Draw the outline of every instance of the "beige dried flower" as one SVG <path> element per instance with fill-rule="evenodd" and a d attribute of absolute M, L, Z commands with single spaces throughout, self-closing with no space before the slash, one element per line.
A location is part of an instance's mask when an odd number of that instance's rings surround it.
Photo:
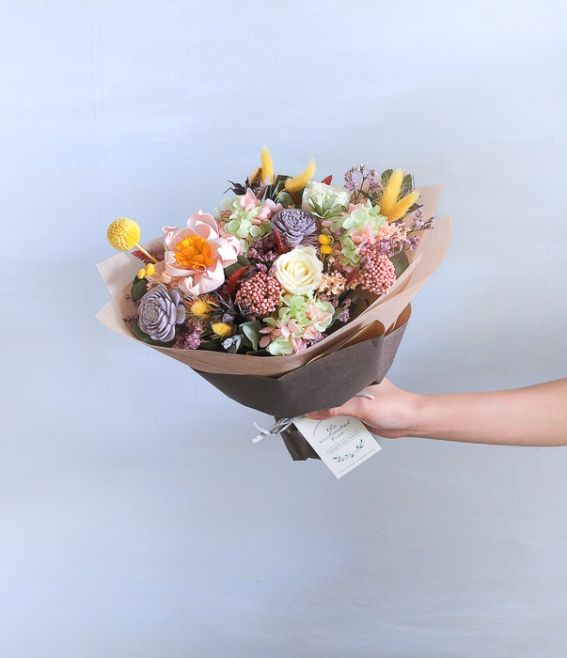
<path fill-rule="evenodd" d="M 332 296 L 340 295 L 345 289 L 346 279 L 340 272 L 336 271 L 331 274 L 325 273 L 322 276 L 318 292 L 324 294 L 328 294 Z"/>

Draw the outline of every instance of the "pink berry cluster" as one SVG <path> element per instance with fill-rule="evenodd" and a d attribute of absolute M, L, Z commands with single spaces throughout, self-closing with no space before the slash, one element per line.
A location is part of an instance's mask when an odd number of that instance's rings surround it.
<path fill-rule="evenodd" d="M 281 294 L 283 289 L 278 281 L 273 276 L 261 271 L 255 274 L 250 278 L 242 283 L 235 297 L 235 301 L 245 313 L 261 316 L 266 316 L 274 312 L 278 307 Z"/>
<path fill-rule="evenodd" d="M 361 267 L 357 276 L 357 283 L 364 289 L 377 295 L 385 294 L 392 285 L 396 279 L 394 266 L 386 254 L 380 253 L 379 246 L 376 244 L 365 248 L 361 257 Z"/>

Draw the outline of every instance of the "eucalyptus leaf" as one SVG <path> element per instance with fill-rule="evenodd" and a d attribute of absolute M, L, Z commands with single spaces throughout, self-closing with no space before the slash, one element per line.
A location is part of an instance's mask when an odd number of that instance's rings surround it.
<path fill-rule="evenodd" d="M 338 305 L 333 313 L 331 325 L 337 321 L 343 313 L 345 309 L 343 305 Z"/>
<path fill-rule="evenodd" d="M 406 174 L 403 179 L 400 192 L 400 197 L 404 197 L 412 191 L 414 187 L 414 183 L 413 178 L 411 174 Z"/>
<path fill-rule="evenodd" d="M 133 282 L 131 293 L 132 298 L 134 301 L 138 301 L 144 296 L 147 291 L 148 282 L 146 278 L 140 279 L 136 277 Z"/>
<path fill-rule="evenodd" d="M 151 339 L 151 337 L 141 330 L 139 326 L 135 323 L 131 324 L 132 332 L 136 338 L 142 341 L 151 345 L 165 347 L 170 347 L 174 344 L 174 340 L 167 342 L 162 342 Z"/>
<path fill-rule="evenodd" d="M 397 278 L 406 270 L 409 265 L 409 261 L 407 255 L 404 251 L 402 251 L 395 255 L 390 258 L 391 261 L 394 266 L 396 277 Z"/>
<path fill-rule="evenodd" d="M 236 271 L 242 267 L 240 263 L 236 262 L 229 266 L 228 266 L 224 269 L 225 275 L 225 279 L 227 279 Z"/>
<path fill-rule="evenodd" d="M 264 348 L 257 351 L 251 351 L 246 354 L 248 354 L 252 356 L 260 356 L 262 357 L 267 356 L 271 356 L 267 349 Z"/>
<path fill-rule="evenodd" d="M 388 169 L 381 173 L 381 182 L 383 186 L 387 185 L 388 182 L 393 172 L 393 169 Z"/>
<path fill-rule="evenodd" d="M 216 340 L 206 339 L 202 339 L 199 345 L 199 350 L 218 351 L 218 341 Z"/>
<path fill-rule="evenodd" d="M 284 190 L 283 190 L 277 194 L 274 200 L 275 202 L 280 203 L 285 207 L 290 207 L 294 205 L 294 202 L 291 196 Z"/>
<path fill-rule="evenodd" d="M 251 344 L 253 350 L 257 352 L 259 344 L 261 324 L 259 320 L 253 320 L 241 324 L 240 329 L 244 335 L 248 340 Z"/>

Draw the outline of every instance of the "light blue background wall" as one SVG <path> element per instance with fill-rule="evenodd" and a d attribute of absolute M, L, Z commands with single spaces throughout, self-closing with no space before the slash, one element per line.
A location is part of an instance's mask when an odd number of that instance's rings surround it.
<path fill-rule="evenodd" d="M 484 448 L 419 440 L 383 441 L 383 452 L 339 483 L 318 463 L 293 463 L 278 439 L 251 446 L 252 421 L 267 419 L 230 401 L 182 365 L 118 338 L 96 323 L 93 315 L 108 297 L 93 265 L 112 253 L 103 236 L 108 222 L 122 213 L 137 218 L 150 238 L 164 224 L 179 224 L 198 207 L 213 208 L 230 178 L 241 179 L 255 163 L 260 146 L 269 144 L 279 167 L 293 173 L 314 154 L 322 176 L 362 162 L 379 167 L 400 166 L 414 172 L 419 184 L 445 183 L 442 210 L 455 215 L 455 234 L 449 257 L 421 295 L 391 375 L 396 384 L 419 391 L 455 391 L 523 385 L 566 375 L 567 167 L 565 2 L 288 2 L 2 1 L 0 5 L 0 236 L 2 273 L 0 495 L 0 656 L 8 658 L 268 658 L 479 658 L 563 658 L 567 653 L 567 450 Z"/>

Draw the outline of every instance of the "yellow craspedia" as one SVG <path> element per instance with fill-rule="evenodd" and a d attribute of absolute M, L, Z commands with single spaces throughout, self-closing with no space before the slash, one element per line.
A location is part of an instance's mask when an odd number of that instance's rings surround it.
<path fill-rule="evenodd" d="M 218 336 L 224 338 L 232 335 L 233 328 L 232 325 L 222 322 L 216 322 L 211 325 L 213 332 Z"/>
<path fill-rule="evenodd" d="M 331 237 L 328 235 L 324 234 L 320 234 L 318 237 L 318 242 L 319 240 L 320 245 L 330 245 L 332 241 Z"/>
<path fill-rule="evenodd" d="M 137 222 L 132 219 L 125 217 L 120 217 L 112 222 L 107 229 L 107 238 L 110 244 L 116 249 L 120 251 L 126 251 L 132 249 L 140 241 L 141 235 L 141 229 Z"/>
<path fill-rule="evenodd" d="M 140 280 L 144 279 L 146 275 L 146 271 L 145 268 L 140 268 L 137 273 L 137 278 Z"/>
<path fill-rule="evenodd" d="M 323 255 L 330 255 L 332 252 L 333 251 L 331 246 L 327 244 L 324 244 L 320 246 L 320 253 Z"/>

